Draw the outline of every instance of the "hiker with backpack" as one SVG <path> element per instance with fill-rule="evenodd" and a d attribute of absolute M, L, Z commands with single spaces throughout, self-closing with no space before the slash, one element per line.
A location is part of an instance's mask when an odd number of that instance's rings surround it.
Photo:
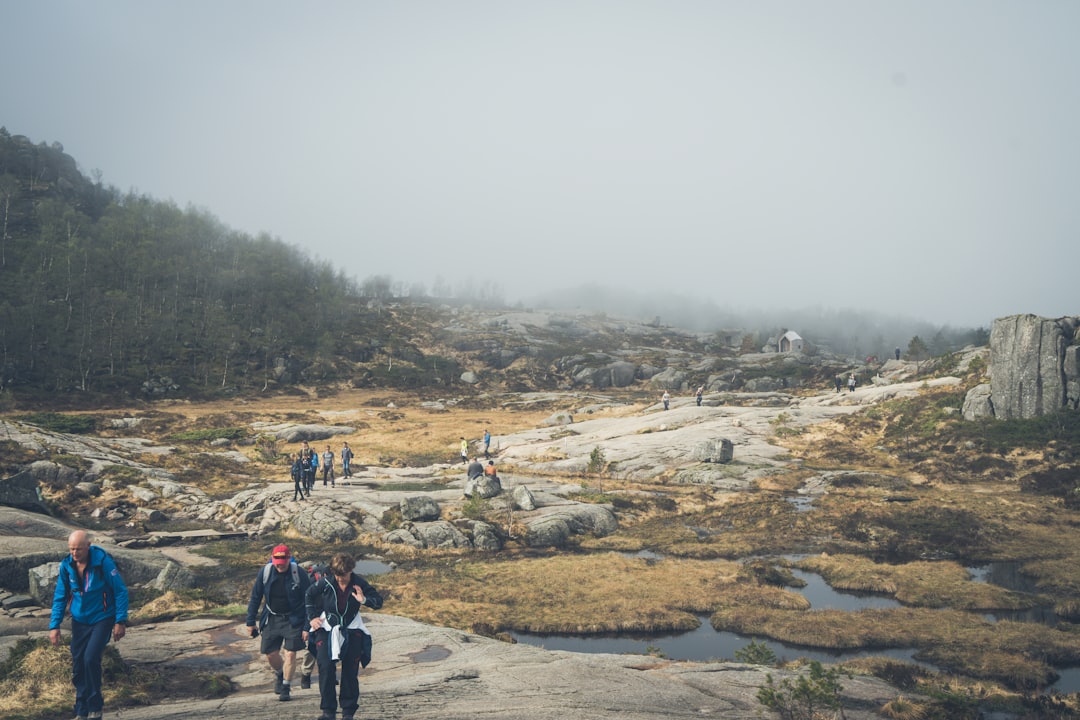
<path fill-rule="evenodd" d="M 316 667 L 316 660 L 315 656 L 311 650 L 309 643 L 309 648 L 304 650 L 300 662 L 301 684 L 301 689 L 309 689 L 311 685 L 311 676 Z M 329 571 L 326 565 L 322 564 L 314 564 L 308 570 L 308 574 L 312 585 L 317 584 Z"/>
<path fill-rule="evenodd" d="M 266 657 L 276 677 L 275 692 L 281 701 L 291 700 L 291 682 L 294 672 L 297 652 L 304 649 L 307 638 L 304 597 L 310 585 L 308 573 L 299 568 L 288 547 L 282 544 L 273 548 L 271 560 L 257 574 L 248 603 L 246 625 L 252 639 L 262 634 L 260 650 Z"/>
<path fill-rule="evenodd" d="M 347 553 L 337 553 L 331 559 L 328 572 L 318 583 L 311 585 L 306 594 L 305 603 L 310 630 L 308 646 L 318 660 L 321 720 L 334 720 L 340 698 L 341 720 L 353 720 L 359 704 L 359 671 L 369 663 L 371 658 L 372 640 L 360 614 L 363 605 L 376 610 L 382 607 L 382 596 L 364 578 L 353 571 L 357 561 Z M 341 661 L 340 696 L 338 690 L 337 664 Z"/>
<path fill-rule="evenodd" d="M 103 707 L 101 662 L 105 647 L 111 637 L 116 643 L 125 636 L 128 617 L 128 595 L 126 587 L 112 558 L 103 548 L 90 544 L 86 531 L 76 530 L 68 536 L 69 555 L 61 561 L 53 600 L 48 639 L 53 646 L 58 646 L 61 639 L 60 626 L 66 613 L 70 608 L 71 632 L 72 682 L 76 690 L 74 709 L 75 720 L 101 720 Z"/>

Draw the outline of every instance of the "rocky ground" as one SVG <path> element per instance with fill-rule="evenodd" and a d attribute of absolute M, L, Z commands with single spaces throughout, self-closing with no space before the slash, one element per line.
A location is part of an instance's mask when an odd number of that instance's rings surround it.
<path fill-rule="evenodd" d="M 583 718 L 761 717 L 757 694 L 767 669 L 731 663 L 677 663 L 651 657 L 575 654 L 501 642 L 453 630 L 424 625 L 383 612 L 372 615 L 369 623 L 376 640 L 375 661 L 362 677 L 364 716 L 394 718 L 538 718 L 565 711 Z M 884 382 L 856 390 L 799 397 L 774 392 L 741 395 L 710 393 L 699 408 L 691 397 L 676 398 L 667 412 L 657 405 L 635 413 L 613 412 L 603 403 L 583 406 L 541 427 L 498 437 L 499 461 L 515 470 L 502 476 L 505 495 L 526 486 L 536 502 L 533 510 L 519 510 L 525 524 L 580 506 L 565 497 L 579 487 L 565 478 L 582 471 L 592 449 L 601 444 L 617 473 L 634 478 L 693 471 L 686 480 L 739 489 L 761 474 L 791 462 L 781 447 L 769 441 L 778 419 L 792 427 L 806 427 L 891 397 L 915 394 L 924 383 Z M 220 701 L 179 700 L 150 708 L 121 708 L 110 714 L 120 718 L 217 718 L 241 713 L 250 718 L 296 718 L 317 715 L 317 690 L 297 691 L 294 702 L 283 706 L 269 691 L 272 675 L 236 622 L 208 619 L 134 625 L 117 649 L 128 662 L 187 666 L 228 675 L 240 691 Z M 448 465 L 423 469 L 364 468 L 352 480 L 327 489 L 319 485 L 309 500 L 292 501 L 292 483 L 276 482 L 240 491 L 234 498 L 213 501 L 196 491 L 149 473 L 147 482 L 128 488 L 141 508 L 188 506 L 187 517 L 230 509 L 237 531 L 252 532 L 283 525 L 320 506 L 322 517 L 350 509 L 364 515 L 366 532 L 385 532 L 376 519 L 419 493 L 442 505 L 461 502 L 464 474 L 438 489 L 420 492 L 406 488 L 447 476 Z M 0 517 L 0 558 L 8 592 L 0 600 L 0 651 L 19 637 L 44 634 L 47 623 L 45 590 L 19 578 L 41 563 L 62 557 L 69 525 L 40 515 L 8 509 Z M 153 548 L 161 539 L 141 538 L 113 551 L 139 558 L 146 571 L 130 581 L 161 585 L 181 584 L 186 572 L 206 560 L 183 545 Z M 110 462 L 136 463 L 140 453 L 153 452 L 153 443 L 49 436 L 22 424 L 3 422 L 5 435 L 27 445 L 64 443 L 65 451 Z M 899 691 L 875 679 L 858 678 L 843 682 L 848 718 L 869 717 Z M 702 452 L 722 437 L 733 441 L 735 462 L 702 464 Z M 403 540 L 422 546 L 431 536 L 415 530 Z M 955 378 L 940 378 L 934 384 L 956 384 Z M 767 670 L 779 678 L 786 671 Z"/>

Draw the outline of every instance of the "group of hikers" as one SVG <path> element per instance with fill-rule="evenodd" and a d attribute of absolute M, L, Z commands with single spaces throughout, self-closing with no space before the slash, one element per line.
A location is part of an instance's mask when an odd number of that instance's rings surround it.
<path fill-rule="evenodd" d="M 381 595 L 365 578 L 355 572 L 356 559 L 345 551 L 334 554 L 328 565 L 316 564 L 307 569 L 300 566 L 285 544 L 273 548 L 270 560 L 256 575 L 247 609 L 246 625 L 252 639 L 261 636 L 260 647 L 275 675 L 275 692 L 281 701 L 290 700 L 298 653 L 303 653 L 300 663 L 300 688 L 311 688 L 312 674 L 317 668 L 321 715 L 318 720 L 333 720 L 340 706 L 342 720 L 353 720 L 359 704 L 359 671 L 371 661 L 372 640 L 360 612 L 363 607 L 377 610 L 384 604 Z"/>
<path fill-rule="evenodd" d="M 353 720 L 359 705 L 359 671 L 371 661 L 372 640 L 361 615 L 361 608 L 380 609 L 384 599 L 366 579 L 355 572 L 356 559 L 346 551 L 334 554 L 327 565 L 300 566 L 285 544 L 274 546 L 269 562 L 261 566 L 255 578 L 247 608 L 246 627 L 251 638 L 261 637 L 260 649 L 275 674 L 275 691 L 280 701 L 289 701 L 298 653 L 303 653 L 300 665 L 302 690 L 311 687 L 312 674 L 317 668 L 321 715 L 318 720 L 334 720 L 340 706 L 342 720 Z M 70 614 L 72 681 L 75 688 L 74 720 L 101 720 L 103 712 L 102 659 L 107 643 L 125 638 L 128 619 L 128 591 L 112 556 L 100 546 L 91 545 L 87 531 L 77 530 L 68 535 L 68 554 L 60 564 L 49 623 L 49 640 L 55 647 L 61 643 L 61 623 Z"/>
<path fill-rule="evenodd" d="M 316 478 L 321 464 L 323 487 L 329 483 L 331 487 L 336 487 L 336 477 L 334 467 L 335 455 L 329 444 L 321 455 L 321 463 L 319 453 L 312 449 L 307 441 L 303 441 L 301 449 L 296 453 L 291 466 L 291 476 L 294 482 L 294 501 L 309 497 L 316 484 Z M 340 452 L 343 479 L 352 478 L 351 464 L 354 454 L 346 441 Z"/>

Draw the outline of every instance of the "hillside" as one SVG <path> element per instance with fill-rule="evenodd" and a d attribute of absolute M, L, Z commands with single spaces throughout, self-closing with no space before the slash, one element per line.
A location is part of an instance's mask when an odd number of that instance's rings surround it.
<path fill-rule="evenodd" d="M 209 212 L 118 190 L 83 175 L 60 143 L 37 143 L 0 127 L 0 407 L 91 407 L 116 401 L 136 401 L 166 397 L 192 399 L 267 393 L 296 393 L 313 386 L 444 390 L 547 389 L 593 383 L 577 375 L 605 362 L 599 353 L 662 370 L 672 360 L 693 366 L 697 360 L 757 352 L 795 323 L 822 356 L 835 356 L 839 370 L 851 364 L 847 357 L 886 356 L 922 332 L 928 352 L 937 355 L 984 339 L 985 331 L 956 330 L 849 314 L 830 318 L 792 312 L 785 318 L 739 317 L 673 297 L 636 298 L 591 292 L 558 298 L 561 311 L 538 314 L 473 297 L 431 297 L 402 287 L 376 268 L 350 267 L 349 272 L 368 278 L 360 282 L 328 263 L 313 261 L 302 250 L 263 233 L 254 237 L 227 228 Z M 685 380 L 692 385 L 709 380 L 703 369 Z M 467 371 L 484 379 L 481 384 L 461 379 Z M 614 321 L 617 316 L 646 317 L 647 321 Z"/>

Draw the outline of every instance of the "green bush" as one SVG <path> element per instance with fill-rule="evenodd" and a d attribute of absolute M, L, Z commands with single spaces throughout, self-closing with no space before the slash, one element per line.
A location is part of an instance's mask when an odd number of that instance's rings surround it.
<path fill-rule="evenodd" d="M 785 720 L 814 720 L 822 716 L 823 711 L 835 711 L 843 718 L 841 694 L 842 690 L 839 680 L 842 672 L 835 667 L 827 669 L 818 661 L 810 661 L 808 673 L 799 675 L 795 682 L 785 678 L 779 684 L 775 683 L 771 674 L 766 676 L 766 684 L 758 689 L 757 698 L 761 704 L 778 713 Z"/>
<path fill-rule="evenodd" d="M 246 436 L 246 430 L 238 427 L 229 427 L 225 428 L 215 428 L 191 430 L 172 434 L 167 439 L 172 442 L 211 442 L 218 439 L 239 440 Z"/>
<path fill-rule="evenodd" d="M 775 653 L 763 642 L 760 643 L 752 640 L 749 645 L 735 651 L 735 659 L 739 662 L 750 664 L 766 666 L 775 666 L 777 661 Z"/>
<path fill-rule="evenodd" d="M 16 416 L 16 420 L 35 425 L 49 431 L 73 434 L 89 434 L 94 432 L 96 425 L 95 417 L 88 415 L 69 415 L 51 412 L 39 412 Z"/>

